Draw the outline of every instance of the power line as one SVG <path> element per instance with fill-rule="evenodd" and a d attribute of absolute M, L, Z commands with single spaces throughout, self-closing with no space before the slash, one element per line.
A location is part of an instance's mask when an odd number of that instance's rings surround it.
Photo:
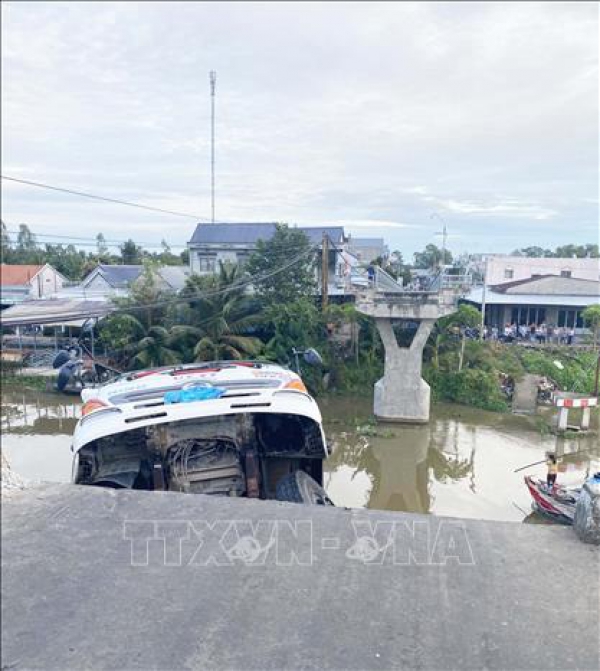
<path fill-rule="evenodd" d="M 210 219 L 193 214 L 184 213 L 131 202 L 74 190 L 42 183 L 1 175 L 2 179 L 35 187 L 51 190 L 68 194 L 126 206 L 183 217 L 190 218 L 196 220 L 210 221 Z"/>
<path fill-rule="evenodd" d="M 177 298 L 140 305 L 117 307 L 112 308 L 105 314 L 100 315 L 97 310 L 81 314 L 81 317 L 96 318 L 118 314 L 149 310 L 153 308 L 192 303 L 225 294 L 239 291 L 251 285 L 257 285 L 289 269 L 304 259 L 318 251 L 320 245 L 316 244 L 305 250 L 288 263 L 274 270 L 259 276 L 251 277 L 245 281 L 236 283 L 223 289 L 203 292 L 194 292 L 184 296 L 180 294 Z M 73 318 L 73 314 L 65 315 L 56 314 L 51 316 L 54 322 L 67 321 Z M 207 319 L 198 321 L 195 325 L 204 325 L 222 317 L 222 313 Z"/>
<path fill-rule="evenodd" d="M 35 235 L 38 246 L 37 250 L 43 254 L 47 251 L 40 245 L 53 245 L 63 247 L 71 243 L 66 242 L 70 239 L 66 236 L 61 236 L 60 240 L 65 240 L 65 242 L 53 239 L 47 240 L 44 235 Z M 293 253 L 298 250 L 304 249 L 304 245 L 293 245 L 277 251 L 271 256 L 276 260 L 289 258 L 290 253 Z M 77 241 L 71 244 L 77 248 L 97 249 L 98 245 L 97 241 L 90 239 L 76 239 Z M 142 251 L 157 249 L 162 249 L 162 245 L 155 243 L 139 243 L 142 247 Z M 105 240 L 107 248 L 118 248 L 127 241 L 111 241 Z M 181 252 L 172 250 L 185 250 L 187 246 L 183 245 L 174 244 L 167 247 L 176 255 Z M 14 250 L 14 243 L 10 246 Z M 12 231 L 7 232 L 12 233 Z"/>
<path fill-rule="evenodd" d="M 73 244 L 80 246 L 97 246 L 98 242 L 97 238 L 87 237 L 78 237 L 47 233 L 36 233 L 32 231 L 31 232 L 35 239 L 43 244 L 51 244 L 44 239 L 73 241 Z M 286 254 L 297 249 L 302 249 L 306 246 L 302 243 L 298 243 L 293 245 L 286 245 L 285 247 L 276 249 L 275 257 L 281 254 Z M 162 243 L 135 240 L 136 244 L 145 246 L 149 248 L 162 248 Z M 109 239 L 105 238 L 102 242 L 110 246 L 125 244 L 129 240 L 121 239 Z M 186 244 L 175 243 L 171 244 L 167 243 L 170 248 L 186 248 Z M 9 235 L 18 236 L 20 231 L 11 229 L 6 231 Z"/>
<path fill-rule="evenodd" d="M 97 238 L 67 236 L 55 234 L 39 233 L 32 233 L 36 240 L 46 238 L 73 241 L 75 245 L 86 246 L 90 246 L 87 243 L 93 244 L 93 246 L 97 246 L 98 242 Z M 105 239 L 101 241 L 109 245 L 125 244 L 129 240 L 119 239 Z M 162 243 L 143 241 L 136 241 L 136 244 L 143 245 L 147 247 L 162 247 Z M 175 243 L 167 246 L 171 247 L 186 247 L 186 243 Z M 8 235 L 19 235 L 19 231 L 13 230 L 7 230 Z"/>
<path fill-rule="evenodd" d="M 127 312 L 133 310 L 164 306 L 176 304 L 193 302 L 237 291 L 248 286 L 259 284 L 287 270 L 318 250 L 318 245 L 315 245 L 298 255 L 288 263 L 280 267 L 261 276 L 251 277 L 245 281 L 237 283 L 225 288 L 201 293 L 196 292 L 177 298 L 139 306 L 126 307 L 116 311 L 123 312 Z"/>

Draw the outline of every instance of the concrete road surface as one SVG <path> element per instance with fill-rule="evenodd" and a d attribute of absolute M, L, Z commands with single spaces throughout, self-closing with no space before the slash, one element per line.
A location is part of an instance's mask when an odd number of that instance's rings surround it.
<path fill-rule="evenodd" d="M 3 501 L 2 550 L 2 669 L 567 669 L 599 669 L 599 548 L 581 544 L 570 528 L 479 521 L 317 507 L 171 493 L 114 491 L 68 485 L 48 485 L 13 493 Z"/>

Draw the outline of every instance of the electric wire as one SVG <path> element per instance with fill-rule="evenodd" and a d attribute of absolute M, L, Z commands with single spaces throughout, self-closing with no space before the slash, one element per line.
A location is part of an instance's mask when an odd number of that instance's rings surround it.
<path fill-rule="evenodd" d="M 74 241 L 74 246 L 98 246 L 99 242 L 96 237 L 78 237 L 49 233 L 35 233 L 31 231 L 33 236 L 36 241 L 40 240 L 41 244 L 52 244 L 44 239 L 53 239 Z M 131 240 L 110 238 L 105 238 L 101 242 L 109 246 L 121 245 Z M 162 247 L 162 243 L 135 240 L 135 245 L 151 248 L 158 248 Z M 289 250 L 296 249 L 300 249 L 306 246 L 302 243 L 298 243 L 293 245 L 287 245 L 281 248 L 281 252 L 285 253 Z M 187 247 L 187 243 L 180 244 L 176 243 L 171 244 L 167 243 L 168 246 L 174 248 Z M 20 231 L 12 229 L 5 231 L 12 236 L 18 236 Z M 293 228 L 289 230 L 300 230 L 303 232 L 305 230 Z M 341 251 L 336 247 L 337 252 Z M 57 245 L 63 243 L 56 243 Z"/>
<path fill-rule="evenodd" d="M 68 236 L 49 233 L 34 233 L 32 230 L 32 234 L 36 241 L 40 238 L 48 238 L 52 239 L 72 241 L 75 245 L 88 246 L 86 243 L 90 243 L 97 247 L 99 243 L 98 238 Z M 99 242 L 104 243 L 108 245 L 112 245 L 123 244 L 129 241 L 124 239 L 105 238 Z M 162 247 L 162 243 L 135 240 L 136 245 L 143 245 L 147 247 Z M 7 230 L 8 235 L 19 235 L 20 232 L 16 230 Z M 175 243 L 168 246 L 182 247 L 186 246 L 186 243 L 179 244 Z M 43 244 L 47 244 L 45 241 Z"/>
<path fill-rule="evenodd" d="M 117 311 L 128 312 L 134 309 L 145 309 L 183 303 L 189 303 L 237 291 L 248 286 L 259 284 L 287 270 L 297 264 L 305 257 L 307 257 L 318 249 L 318 246 L 313 246 L 297 256 L 288 263 L 280 267 L 261 276 L 253 277 L 225 288 L 212 291 L 194 293 L 168 300 L 138 306 L 124 307 Z"/>
<path fill-rule="evenodd" d="M 35 187 L 59 192 L 86 198 L 147 210 L 175 216 L 184 217 L 202 221 L 211 222 L 211 217 L 204 217 L 194 214 L 179 212 L 133 202 L 113 198 L 56 186 L 44 183 L 21 179 L 5 175 L 0 175 L 1 179 L 13 182 Z"/>

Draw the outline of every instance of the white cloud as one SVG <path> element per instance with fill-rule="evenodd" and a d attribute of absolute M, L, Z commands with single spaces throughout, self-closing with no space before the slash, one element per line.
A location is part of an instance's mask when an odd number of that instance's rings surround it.
<path fill-rule="evenodd" d="M 380 228 L 393 246 L 410 252 L 432 241 L 438 225 L 429 218 L 436 208 L 444 212 L 450 229 L 473 247 L 490 244 L 489 221 L 494 221 L 497 244 L 505 250 L 536 243 L 540 228 L 523 226 L 526 221 L 545 222 L 544 245 L 589 241 L 590 221 L 598 220 L 598 6 L 592 3 L 370 3 L 367 12 L 361 3 L 81 3 L 9 2 L 2 5 L 3 71 L 2 164 L 9 175 L 205 215 L 210 211 L 208 70 L 217 69 L 217 218 L 224 220 L 282 220 L 315 223 L 347 222 L 357 230 Z M 179 221 L 166 230 L 163 217 L 28 189 L 5 189 L 2 216 L 34 225 L 123 235 L 128 225 L 146 239 L 186 241 L 193 227 Z"/>
<path fill-rule="evenodd" d="M 378 228 L 385 229 L 404 229 L 414 227 L 414 225 L 399 222 L 376 220 L 344 220 L 336 220 L 336 224 L 344 226 L 351 230 L 354 229 L 361 229 L 365 228 L 374 229 Z"/>
<path fill-rule="evenodd" d="M 466 214 L 478 214 L 486 216 L 495 216 L 525 218 L 537 220 L 546 220 L 558 214 L 555 210 L 549 209 L 536 204 L 513 202 L 482 203 L 480 202 L 447 200 L 440 203 L 444 207 L 451 212 Z"/>

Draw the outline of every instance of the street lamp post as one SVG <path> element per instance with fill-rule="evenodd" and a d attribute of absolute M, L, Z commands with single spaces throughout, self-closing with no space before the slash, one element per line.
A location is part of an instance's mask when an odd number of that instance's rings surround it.
<path fill-rule="evenodd" d="M 437 218 L 442 224 L 442 232 L 436 232 L 436 235 L 442 235 L 442 252 L 440 265 L 443 267 L 445 265 L 446 253 L 447 227 L 445 221 L 439 213 L 435 212 L 429 218 Z"/>

